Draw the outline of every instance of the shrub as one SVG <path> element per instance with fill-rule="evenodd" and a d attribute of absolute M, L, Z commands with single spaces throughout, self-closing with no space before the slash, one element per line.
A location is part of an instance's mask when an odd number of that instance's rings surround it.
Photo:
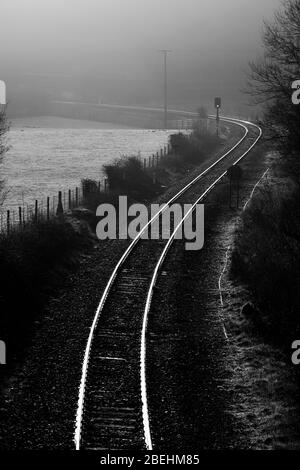
<path fill-rule="evenodd" d="M 139 158 L 134 156 L 122 158 L 116 160 L 111 164 L 104 165 L 103 169 L 107 177 L 110 190 L 118 194 L 125 194 L 135 199 L 140 200 L 148 199 L 154 196 L 158 192 L 159 188 L 156 184 L 154 184 L 151 176 L 148 172 L 144 170 L 141 162 Z"/>
<path fill-rule="evenodd" d="M 82 179 L 81 182 L 82 189 L 82 193 L 84 198 L 88 197 L 90 194 L 94 194 L 98 192 L 99 190 L 99 188 L 97 182 L 91 179 Z"/>
<path fill-rule="evenodd" d="M 194 164 L 198 164 L 202 162 L 206 158 L 207 154 L 213 151 L 217 146 L 220 142 L 220 140 L 216 135 L 212 134 L 205 130 L 197 127 L 195 127 L 191 135 L 186 135 L 181 133 L 170 135 L 170 143 L 173 153 L 181 159 L 187 163 Z"/>

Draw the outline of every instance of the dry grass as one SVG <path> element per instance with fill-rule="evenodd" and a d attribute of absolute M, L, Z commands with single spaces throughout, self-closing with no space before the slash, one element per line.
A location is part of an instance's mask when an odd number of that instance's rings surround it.
<path fill-rule="evenodd" d="M 237 230 L 232 266 L 233 272 L 249 285 L 261 313 L 259 320 L 260 327 L 273 339 L 284 343 L 290 346 L 291 342 L 300 335 L 300 319 L 299 315 L 300 307 L 300 216 L 299 212 L 300 196 L 300 187 L 286 179 L 284 185 L 272 184 L 265 184 L 247 208 L 242 217 L 242 221 Z"/>

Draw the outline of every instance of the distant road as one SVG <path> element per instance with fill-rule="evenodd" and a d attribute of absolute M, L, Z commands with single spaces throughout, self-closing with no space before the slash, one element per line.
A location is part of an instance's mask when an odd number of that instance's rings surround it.
<path fill-rule="evenodd" d="M 101 104 L 85 102 L 73 101 L 66 101 L 56 100 L 52 103 L 59 104 L 67 104 L 91 106 L 102 108 L 120 109 L 129 110 L 139 111 L 158 112 L 164 113 L 164 108 L 149 107 L 131 106 L 120 105 L 112 104 Z M 168 109 L 168 113 L 176 114 L 180 114 L 190 116 L 196 116 L 197 114 L 196 112 L 186 111 L 184 110 Z"/>
<path fill-rule="evenodd" d="M 105 109 L 111 109 L 129 111 L 154 112 L 164 114 L 164 108 L 154 107 L 123 105 L 98 103 L 94 103 L 75 101 L 71 101 L 53 100 L 52 103 L 55 104 L 76 105 L 89 106 L 94 108 Z M 172 114 L 179 116 L 184 116 L 188 119 L 191 119 L 199 115 L 195 112 L 181 109 L 168 108 L 168 114 Z M 227 122 L 234 121 L 239 121 L 245 119 L 245 117 L 235 115 L 230 117 L 226 116 L 220 116 L 221 120 L 227 120 Z M 215 119 L 216 115 L 209 114 L 207 119 Z M 249 117 L 245 122 L 249 125 L 251 119 Z"/>
<path fill-rule="evenodd" d="M 157 112 L 164 113 L 164 108 L 152 107 L 145 107 L 128 105 L 104 104 L 75 101 L 71 101 L 53 100 L 52 103 L 59 104 L 64 104 L 81 105 L 97 107 L 101 108 L 120 109 L 127 110 L 140 111 Z M 174 109 L 170 108 L 167 113 L 175 114 L 179 114 L 191 117 L 191 118 L 197 116 L 199 113 L 186 110 L 178 109 Z M 245 119 L 240 116 L 235 116 L 227 117 L 226 115 L 226 119 L 240 121 L 238 120 Z M 209 119 L 215 118 L 215 115 L 208 115 Z M 249 117 L 246 122 L 249 123 L 250 119 Z M 225 116 L 222 117 L 225 118 Z"/>

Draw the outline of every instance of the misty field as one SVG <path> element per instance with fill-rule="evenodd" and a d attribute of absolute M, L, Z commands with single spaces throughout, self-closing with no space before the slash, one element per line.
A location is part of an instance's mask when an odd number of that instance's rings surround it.
<path fill-rule="evenodd" d="M 77 125 L 82 127 L 72 128 L 73 120 L 63 120 L 59 118 L 43 119 L 36 118 L 28 120 L 17 120 L 18 127 L 12 127 L 9 133 L 9 142 L 11 146 L 2 169 L 2 173 L 6 179 L 7 187 L 9 191 L 5 204 L 7 208 L 13 209 L 17 206 L 32 205 L 36 199 L 45 201 L 47 196 L 56 195 L 59 190 L 73 189 L 80 184 L 81 178 L 90 178 L 98 180 L 103 178 L 102 169 L 103 164 L 123 155 L 140 155 L 145 158 L 160 150 L 168 143 L 168 138 L 172 131 L 161 131 L 113 128 L 114 126 L 101 125 L 84 121 L 78 121 Z M 39 123 L 44 127 L 39 127 Z"/>

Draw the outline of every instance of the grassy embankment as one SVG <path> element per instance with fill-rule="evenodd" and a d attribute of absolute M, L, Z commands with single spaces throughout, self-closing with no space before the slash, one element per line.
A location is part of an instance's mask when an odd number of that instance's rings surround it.
<path fill-rule="evenodd" d="M 256 304 L 251 315 L 253 323 L 259 333 L 264 335 L 267 339 L 280 345 L 285 349 L 290 351 L 292 342 L 300 337 L 300 234 L 300 193 L 299 180 L 285 165 L 277 163 L 272 169 L 273 178 L 258 189 L 252 201 L 243 213 L 241 223 L 237 229 L 233 257 L 232 270 L 234 275 L 238 277 L 249 286 Z"/>
<path fill-rule="evenodd" d="M 61 288 L 71 271 L 77 268 L 79 254 L 91 249 L 93 242 L 92 234 L 97 221 L 95 214 L 97 206 L 105 201 L 117 205 L 118 195 L 128 195 L 129 201 L 148 202 L 164 191 L 166 186 L 188 170 L 198 165 L 220 144 L 216 137 L 206 133 L 194 132 L 190 139 L 182 135 L 176 135 L 171 138 L 172 152 L 161 161 L 154 174 L 152 169 L 144 169 L 140 161 L 135 157 L 122 158 L 104 167 L 108 179 L 110 191 L 106 193 L 99 193 L 95 181 L 83 180 L 85 199 L 83 205 L 88 211 L 77 210 L 50 221 L 41 221 L 37 224 L 33 222 L 20 231 L 11 231 L 10 235 L 1 234 L 0 239 L 0 261 L 1 265 L 0 276 L 0 339 L 6 342 L 8 356 L 7 361 L 10 366 L 20 360 L 30 338 L 34 322 L 43 312 L 49 298 L 57 289 Z"/>

